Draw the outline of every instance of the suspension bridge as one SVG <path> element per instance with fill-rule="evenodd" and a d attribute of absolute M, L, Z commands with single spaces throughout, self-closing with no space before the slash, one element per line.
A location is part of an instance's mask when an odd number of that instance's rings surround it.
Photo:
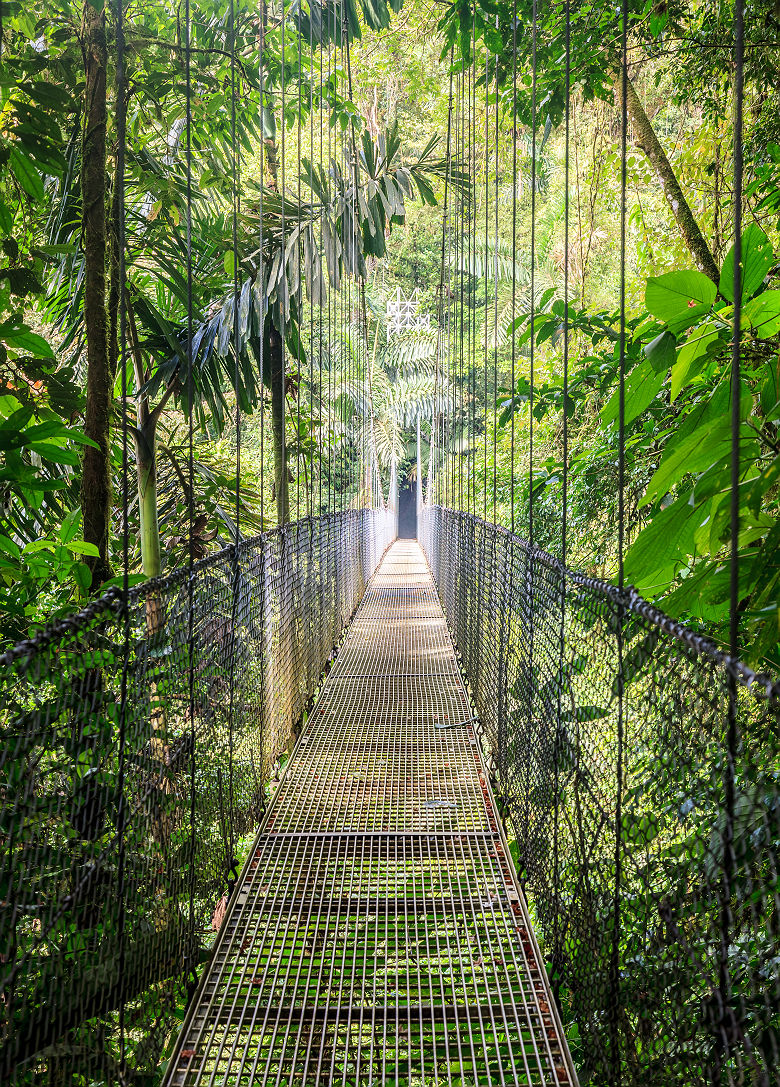
<path fill-rule="evenodd" d="M 126 1066 L 159 1071 L 168 1085 L 248 1083 L 576 1084 L 576 1063 L 627 1083 L 640 1061 L 658 1068 L 655 1083 L 683 1082 L 724 1062 L 718 994 L 724 784 L 722 754 L 729 725 L 729 690 L 739 684 L 739 721 L 755 740 L 739 746 L 739 780 L 763 782 L 775 732 L 774 691 L 766 682 L 631 593 L 577 574 L 510 533 L 466 513 L 428 505 L 419 510 L 420 541 L 394 541 L 396 512 L 388 507 L 303 520 L 196 565 L 193 575 L 106 596 L 5 654 L 5 775 L 18 767 L 5 818 L 18 836 L 6 859 L 6 900 L 17 910 L 17 944 L 6 962 L 6 993 L 15 1028 L 0 1048 L 4 1079 L 24 1083 L 73 1060 L 71 1039 L 103 1037 L 94 1061 L 108 1079 L 122 1080 L 106 1051 L 106 1035 L 124 1038 Z M 732 922 L 758 958 L 732 978 L 742 1034 L 727 1049 L 729 1060 L 758 1068 L 778 1010 L 770 982 L 772 937 L 760 942 L 761 919 L 771 917 L 774 888 L 760 873 L 769 824 L 761 785 L 740 813 L 750 841 L 736 838 L 737 864 L 753 872 L 751 900 L 736 905 Z M 620 924 L 625 889 L 648 896 L 652 923 L 642 937 Z M 70 792 L 61 787 L 74 745 L 87 739 L 91 768 Z M 643 1013 L 630 1021 L 613 1013 L 631 1000 L 636 968 Z M 149 642 L 149 617 L 165 608 L 166 637 Z M 644 736 L 662 737 L 648 781 Z M 57 872 L 66 874 L 67 894 L 46 898 Z M 619 698 L 620 653 L 632 672 Z M 715 813 L 713 821 L 687 819 L 694 811 Z M 564 1022 L 579 1024 L 571 1045 Z"/>
<path fill-rule="evenodd" d="M 780 1074 L 780 684 L 740 659 L 740 623 L 758 621 L 741 594 L 740 548 L 770 532 L 753 489 L 747 529 L 739 498 L 759 477 L 740 404 L 740 335 L 776 291 L 761 292 L 773 261 L 770 242 L 743 246 L 738 216 L 732 264 L 685 295 L 675 278 L 670 320 L 633 323 L 627 307 L 628 4 L 611 13 L 620 163 L 620 280 L 616 314 L 592 318 L 572 307 L 569 199 L 573 5 L 557 4 L 562 80 L 556 91 L 564 144 L 562 290 L 540 291 L 536 256 L 538 161 L 554 122 L 540 117 L 538 5 L 503 21 L 475 10 L 460 9 L 461 59 L 450 41 L 446 127 L 410 158 L 394 125 L 376 134 L 356 121 L 351 56 L 360 16 L 373 29 L 391 22 L 385 3 L 285 5 L 249 14 L 236 2 L 200 26 L 185 3 L 168 44 L 177 99 L 174 122 L 147 143 L 127 109 L 145 94 L 133 70 L 149 44 L 121 2 L 107 16 L 88 2 L 82 30 L 90 107 L 113 77 L 111 228 L 57 279 L 63 329 L 85 281 L 104 292 L 97 325 L 64 338 L 85 347 L 93 394 L 96 343 L 115 351 L 103 374 L 105 434 L 35 429 L 7 441 L 22 479 L 16 491 L 43 517 L 53 451 L 75 466 L 74 441 L 103 456 L 105 521 L 87 570 L 78 607 L 58 607 L 44 623 L 20 609 L 27 634 L 0 655 L 0 1082 L 17 1087 L 249 1087 L 256 1084 L 433 1087 L 773 1087 Z M 729 352 L 730 368 L 714 380 L 705 439 L 686 444 L 665 484 L 677 517 L 699 507 L 679 465 L 719 507 L 690 527 L 690 553 L 711 536 L 730 634 L 673 619 L 628 584 L 624 567 L 632 500 L 625 474 L 630 425 L 653 402 L 694 319 L 707 320 L 699 370 Z M 609 455 L 596 465 L 614 491 L 605 538 L 614 538 L 614 578 L 594 577 L 569 561 L 571 369 L 582 363 L 585 384 L 596 379 L 590 348 L 607 340 Z M 370 309 L 365 282 L 413 197 L 440 209 L 440 264 L 435 307 L 401 293 Z M 539 401 L 559 415 L 560 470 L 535 464 Z M 529 189 L 529 282 L 518 283 L 517 192 Z M 501 256 L 499 170 L 509 176 L 513 239 Z M 226 482 L 203 449 L 227 433 L 236 476 Z M 528 168 L 518 161 L 519 85 L 530 95 Z M 559 507 L 539 547 L 538 494 L 560 487 Z M 399 482 L 416 508 L 416 539 L 399 540 Z M 256 453 L 259 516 L 250 520 L 246 463 Z M 92 243 L 102 193 L 83 203 L 85 237 Z M 510 432 L 507 494 L 501 497 L 499 433 Z M 742 10 L 735 12 L 734 72 L 743 70 Z M 738 208 L 743 187 L 739 126 L 732 177 Z M 668 559 L 686 590 L 701 584 L 681 560 Z M 548 361 L 540 384 L 538 351 L 548 341 L 561 356 Z M 51 552 L 60 560 L 74 539 L 63 526 Z M 697 456 L 717 444 L 719 476 Z M 499 278 L 512 288 L 499 327 Z M 172 465 L 167 495 L 160 484 L 162 452 Z M 508 116 L 511 168 L 498 129 Z M 106 151 L 84 182 L 107 175 Z M 97 508 L 86 485 L 82 525 Z M 166 446 L 156 430 L 176 410 Z M 84 132 L 106 131 L 106 108 Z M 60 227 L 76 198 L 63 190 Z"/>
<path fill-rule="evenodd" d="M 576 1080 L 482 760 L 471 707 L 425 558 L 416 542 L 393 543 L 369 583 L 260 828 L 171 1064 L 168 1081 L 176 1086 L 203 1082 L 380 1083 L 489 1079 L 497 1083 L 571 1084 Z"/>

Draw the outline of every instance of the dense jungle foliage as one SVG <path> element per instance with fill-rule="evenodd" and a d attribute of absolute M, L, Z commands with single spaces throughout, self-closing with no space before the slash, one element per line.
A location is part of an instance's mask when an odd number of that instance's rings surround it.
<path fill-rule="evenodd" d="M 194 547 L 201 556 L 234 534 L 235 388 L 243 420 L 239 510 L 244 535 L 291 516 L 362 500 L 356 421 L 370 413 L 383 472 L 395 456 L 414 474 L 414 427 L 420 417 L 425 451 L 433 420 L 449 415 L 448 455 L 468 464 L 474 509 L 525 531 L 532 490 L 535 542 L 554 552 L 560 546 L 563 412 L 569 425 L 569 562 L 610 577 L 616 572 L 616 433 L 619 318 L 619 23 L 611 9 L 579 4 L 572 8 L 571 103 L 567 161 L 562 8 L 538 13 L 536 121 L 531 115 L 531 8 L 520 3 L 514 26 L 511 5 L 430 5 L 413 0 L 396 13 L 382 4 L 350 9 L 352 99 L 345 76 L 333 9 L 300 24 L 274 10 L 236 11 L 234 72 L 229 8 L 200 2 L 193 8 L 193 302 L 196 326 Z M 183 57 L 180 18 L 159 5 L 137 5 L 127 13 L 127 70 L 118 93 L 111 6 L 3 4 L 0 218 L 4 531 L 1 539 L 3 639 L 15 641 L 45 616 L 73 605 L 117 574 L 123 528 L 120 435 L 125 410 L 132 429 L 128 524 L 133 572 L 148 577 L 182 564 L 187 550 L 180 519 L 191 497 L 184 483 L 188 406 L 181 373 L 186 318 Z M 731 6 L 705 3 L 631 4 L 627 202 L 629 581 L 675 616 L 722 634 L 727 619 L 731 278 L 733 236 Z M 775 285 L 780 144 L 775 96 L 777 16 L 772 3 L 756 3 L 747 10 L 745 141 L 741 521 L 741 641 L 751 661 L 777 662 L 779 576 L 776 514 L 779 293 Z M 348 177 L 335 167 L 326 192 L 305 162 L 337 162 L 339 135 L 348 130 L 372 144 L 392 132 L 387 162 L 361 160 L 368 181 L 391 179 L 363 216 L 360 253 L 333 255 L 315 243 L 319 200 L 341 230 Z M 327 278 L 337 285 L 342 272 L 355 278 L 335 347 L 332 329 L 303 346 Z M 387 342 L 384 305 L 398 287 L 432 317 L 432 332 Z M 299 248 L 279 241 L 307 205 L 311 267 L 296 272 Z M 455 167 L 474 184 L 450 191 L 443 247 L 442 220 L 448 119 Z M 117 119 L 127 126 L 125 224 L 117 223 Z M 448 111 L 451 80 L 477 83 L 473 111 L 453 123 Z M 233 145 L 240 148 L 239 268 L 232 267 Z M 124 234 L 128 306 L 124 341 L 119 344 L 119 230 Z M 237 375 L 230 334 L 233 279 L 241 298 L 242 341 Z M 569 294 L 569 389 L 563 403 L 563 291 Z M 276 326 L 255 312 L 254 289 L 262 268 Z M 363 282 L 369 334 L 357 335 L 359 282 Z M 228 108 L 231 80 L 240 91 L 234 134 Z M 274 355 L 273 327 L 282 327 L 286 360 Z M 467 317 L 453 333 L 456 302 L 464 298 Z M 534 298 L 530 296 L 532 203 L 534 214 Z M 285 276 L 273 259 L 278 244 L 289 259 Z M 287 375 L 274 402 L 273 368 Z M 327 381 L 314 379 L 313 357 L 327 368 Z M 528 465 L 530 419 L 534 419 L 534 464 Z M 123 404 L 120 354 L 127 366 Z"/>
<path fill-rule="evenodd" d="M 185 50 L 181 7 L 140 0 L 125 11 L 125 69 L 117 69 L 116 8 L 99 0 L 0 0 L 0 489 L 0 648 L 5 648 L 122 579 L 126 539 L 131 584 L 175 570 L 272 525 L 385 497 L 393 465 L 408 483 L 417 473 L 418 431 L 428 499 L 470 508 L 561 554 L 564 468 L 568 484 L 568 564 L 611 580 L 617 573 L 617 384 L 621 356 L 620 147 L 621 28 L 615 5 L 571 4 L 571 97 L 567 126 L 564 6 L 539 4 L 535 36 L 531 0 L 318 0 L 298 5 L 191 0 L 192 49 Z M 771 671 L 780 663 L 780 437 L 780 112 L 778 108 L 780 15 L 774 0 L 749 0 L 746 8 L 741 389 L 730 388 L 734 296 L 733 3 L 710 0 L 630 0 L 626 217 L 626 579 L 675 618 L 727 642 L 732 397 L 739 397 L 740 436 L 740 647 L 748 662 Z M 703 887 L 722 862 L 720 702 L 711 733 L 685 762 L 658 765 L 656 745 L 679 743 L 663 722 L 632 751 L 630 850 L 647 886 L 684 887 L 708 843 Z M 757 937 L 749 889 L 769 886 L 778 840 L 776 737 L 764 723 L 750 780 L 737 782 L 744 809 L 739 924 L 745 925 L 743 982 L 750 989 L 776 941 L 776 902 Z M 637 1077 L 650 1053 L 661 1084 L 668 1050 L 647 1028 L 647 993 L 660 984 L 666 1001 L 679 976 L 675 942 L 658 922 L 658 899 L 626 888 L 622 953 L 633 954 L 625 1017 L 637 1030 Z M 552 965 L 575 1057 L 581 1056 L 572 982 L 584 941 Z M 611 743 L 614 690 L 572 711 L 571 730 L 598 725 Z M 80 788 L 79 760 L 96 745 L 63 727 L 63 793 Z M 389 336 L 387 305 L 401 290 L 428 325 Z M 682 894 L 685 933 L 706 930 L 714 902 Z M 594 895 L 587 904 L 608 955 L 610 897 Z M 773 1045 L 776 1008 L 751 1014 Z M 641 699 L 648 648 L 637 648 L 634 696 Z M 186 131 L 185 66 L 191 70 L 191 132 Z M 579 894 L 579 872 L 566 871 L 564 893 Z M 690 766 L 710 776 L 694 797 Z M 186 371 L 192 311 L 192 381 Z M 160 634 L 151 608 L 146 636 Z M 759 810 L 763 837 L 751 834 Z"/>

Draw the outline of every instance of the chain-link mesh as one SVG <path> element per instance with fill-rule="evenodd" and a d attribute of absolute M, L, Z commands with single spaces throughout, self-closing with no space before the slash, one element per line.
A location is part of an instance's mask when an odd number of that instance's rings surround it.
<path fill-rule="evenodd" d="M 290 524 L 196 564 L 191 580 L 186 571 L 131 591 L 128 605 L 114 592 L 5 654 L 0 663 L 0 789 L 2 793 L 2 883 L 0 887 L 0 974 L 2 978 L 0 1082 L 18 1084 L 139 1083 L 154 1075 L 222 916 L 245 838 L 258 824 L 278 759 L 286 752 L 338 639 L 395 529 L 391 511 L 354 510 Z"/>
<path fill-rule="evenodd" d="M 582 1084 L 774 1085 L 780 1077 L 780 885 L 780 743 L 777 686 L 727 658 L 712 642 L 670 620 L 635 594 L 572 572 L 507 531 L 462 512 L 429 506 L 421 515 L 420 532 L 484 727 L 484 741 L 518 852 L 519 863 Z"/>
<path fill-rule="evenodd" d="M 466 1087 L 479 1084 L 575 1087 L 576 1081 L 528 918 L 499 826 L 494 799 L 487 785 L 470 708 L 432 580 L 417 543 L 399 540 L 388 552 L 361 603 L 270 804 L 230 904 L 211 963 L 204 975 L 164 1081 L 165 1087 L 200 1087 L 205 1084 L 370 1087 Z"/>

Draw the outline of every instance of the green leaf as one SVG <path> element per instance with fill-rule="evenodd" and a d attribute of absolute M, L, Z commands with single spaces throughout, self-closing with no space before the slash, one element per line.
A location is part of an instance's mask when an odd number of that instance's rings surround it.
<path fill-rule="evenodd" d="M 653 813 L 637 814 L 629 812 L 622 816 L 623 839 L 630 844 L 638 845 L 640 848 L 644 848 L 657 837 L 660 831 L 658 818 Z"/>
<path fill-rule="evenodd" d="M 0 535 L 0 551 L 3 551 L 11 555 L 16 558 L 18 558 L 21 552 L 17 543 L 7 536 Z"/>
<path fill-rule="evenodd" d="M 743 325 L 750 326 L 759 338 L 768 339 L 780 332 L 780 290 L 768 290 L 746 303 L 741 314 Z"/>
<path fill-rule="evenodd" d="M 225 253 L 223 262 L 226 275 L 231 279 L 233 279 L 235 272 L 235 255 L 233 249 L 228 249 Z"/>
<path fill-rule="evenodd" d="M 80 528 L 81 516 L 81 509 L 76 509 L 69 512 L 64 518 L 58 530 L 58 535 L 60 542 L 67 544 L 70 539 L 74 537 Z"/>
<path fill-rule="evenodd" d="M 690 555 L 695 531 L 704 516 L 702 510 L 689 502 L 690 492 L 655 515 L 650 523 L 639 534 L 626 555 L 624 571 L 627 582 L 632 583 L 641 591 L 654 590 L 664 587 L 676 572 L 676 567 Z"/>
<path fill-rule="evenodd" d="M 77 586 L 82 593 L 86 594 L 90 590 L 92 574 L 89 568 L 86 564 L 80 562 L 73 566 L 72 573 Z"/>
<path fill-rule="evenodd" d="M 741 299 L 743 303 L 752 297 L 765 278 L 774 261 L 772 245 L 764 231 L 757 224 L 752 224 L 742 233 L 741 246 Z M 724 298 L 733 303 L 736 301 L 734 294 L 734 268 L 735 246 L 732 246 L 725 258 L 721 271 L 719 289 Z"/>
<path fill-rule="evenodd" d="M 667 324 L 670 331 L 676 333 L 690 327 L 710 310 L 717 293 L 715 285 L 709 278 L 699 271 L 687 269 L 670 272 L 658 277 L 648 278 L 645 295 L 645 303 L 649 312 Z"/>
<path fill-rule="evenodd" d="M 561 720 L 568 722 L 591 722 L 605 717 L 609 712 L 607 708 L 602 707 L 595 705 L 582 705 L 573 710 L 568 710 L 561 714 Z"/>
<path fill-rule="evenodd" d="M 0 326 L 0 339 L 18 351 L 30 353 L 40 358 L 54 358 L 54 353 L 48 343 L 40 336 L 30 331 L 27 325 L 11 326 L 8 322 Z"/>
<path fill-rule="evenodd" d="M 624 412 L 626 424 L 630 423 L 650 405 L 662 387 L 666 376 L 665 370 L 657 372 L 650 358 L 635 367 L 626 380 Z M 601 413 L 602 420 L 606 425 L 618 417 L 620 392 L 617 388 Z"/>
<path fill-rule="evenodd" d="M 68 541 L 66 545 L 68 550 L 76 554 L 95 557 L 99 557 L 99 550 L 94 544 L 81 540 L 72 539 Z"/>
<path fill-rule="evenodd" d="M 101 591 L 114 587 L 123 588 L 125 582 L 124 575 L 117 575 L 104 582 L 101 586 Z M 128 575 L 127 581 L 128 587 L 133 587 L 142 583 L 147 580 L 147 575 L 140 573 Z"/>
<path fill-rule="evenodd" d="M 715 391 L 709 401 L 696 407 L 688 416 L 678 430 L 667 442 L 662 459 L 649 484 L 640 506 L 648 505 L 657 497 L 663 495 L 676 483 L 686 475 L 703 471 L 727 453 L 730 446 L 730 389 L 727 382 L 722 382 Z M 752 402 L 751 394 L 743 392 L 740 413 L 742 419 L 746 416 Z"/>
<path fill-rule="evenodd" d="M 654 659 L 655 648 L 660 636 L 659 629 L 651 629 L 624 655 L 622 671 L 622 679 L 624 684 L 628 684 L 640 676 L 645 665 Z M 612 692 L 614 696 L 618 696 L 621 676 L 615 676 L 612 685 Z"/>
<path fill-rule="evenodd" d="M 44 189 L 41 177 L 29 156 L 25 154 L 17 148 L 12 148 L 10 155 L 10 165 L 17 180 L 24 191 L 35 200 L 40 202 L 44 201 Z"/>
<path fill-rule="evenodd" d="M 697 563 L 695 571 L 684 579 L 678 587 L 664 598 L 664 609 L 674 617 L 693 616 L 711 622 L 718 622 L 725 618 L 729 611 L 730 577 L 729 563 L 717 560 Z M 740 598 L 748 595 L 754 578 L 750 563 L 741 560 L 739 574 L 739 592 Z"/>
<path fill-rule="evenodd" d="M 658 336 L 645 346 L 644 351 L 647 358 L 657 372 L 667 371 L 674 364 L 676 347 L 676 339 L 669 331 L 665 331 Z"/>
<path fill-rule="evenodd" d="M 79 458 L 75 451 L 70 449 L 59 446 L 53 443 L 39 442 L 28 444 L 30 448 L 44 459 L 55 464 L 61 464 L 74 466 L 79 463 Z"/>
<path fill-rule="evenodd" d="M 683 388 L 695 377 L 699 374 L 708 356 L 708 347 L 718 339 L 720 334 L 720 328 L 712 322 L 707 322 L 699 328 L 680 348 L 673 366 L 671 376 L 671 400 L 675 400 Z"/>

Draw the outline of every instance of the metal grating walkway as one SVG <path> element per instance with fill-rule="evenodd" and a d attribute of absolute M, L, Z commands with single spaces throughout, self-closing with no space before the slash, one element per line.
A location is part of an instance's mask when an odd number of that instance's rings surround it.
<path fill-rule="evenodd" d="M 538 951 L 501 831 L 447 627 L 423 553 L 414 541 L 398 541 L 389 550 L 366 593 L 273 800 L 229 908 L 210 967 L 195 998 L 167 1076 L 172 1087 L 200 1084 L 379 1085 L 576 1084 L 576 1079 L 552 1002 Z"/>

